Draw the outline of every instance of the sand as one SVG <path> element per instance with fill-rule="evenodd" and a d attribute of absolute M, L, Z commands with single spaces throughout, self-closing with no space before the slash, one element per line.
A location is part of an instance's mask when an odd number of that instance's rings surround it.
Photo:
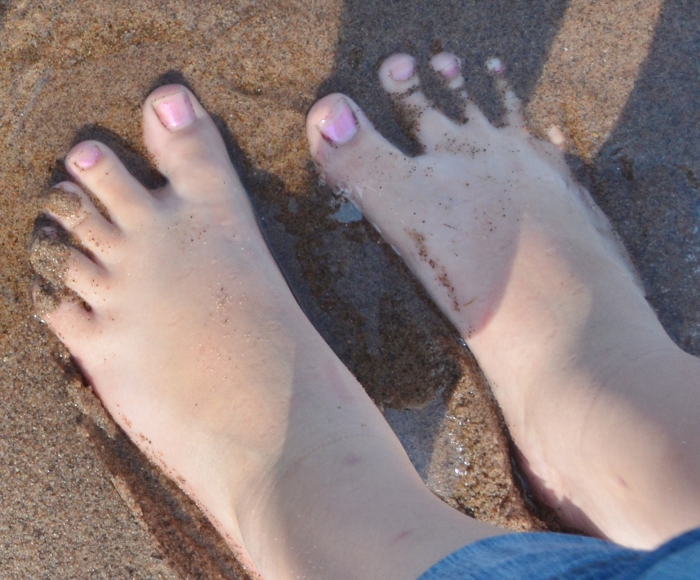
<path fill-rule="evenodd" d="M 186 82 L 216 117 L 260 215 L 262 227 L 298 300 L 322 334 L 385 411 L 429 485 L 452 504 L 477 517 L 515 529 L 539 529 L 557 522 L 536 509 L 513 471 L 507 434 L 477 365 L 401 263 L 373 231 L 320 185 L 309 160 L 304 139 L 304 115 L 316 98 L 334 90 L 348 92 L 390 139 L 408 151 L 419 150 L 393 120 L 390 102 L 375 83 L 378 62 L 397 50 L 418 55 L 428 93 L 450 112 L 454 106 L 429 79 L 427 57 L 444 48 L 463 58 L 472 94 L 496 123 L 502 111 L 482 63 L 493 54 L 504 59 L 533 131 L 542 136 L 555 124 L 566 136 L 571 165 L 619 230 L 643 279 L 651 301 L 674 340 L 693 354 L 700 354 L 700 209 L 699 5 L 692 0 L 570 0 L 445 0 L 436 8 L 423 1 L 267 0 L 229 3 L 140 0 L 121 2 L 25 0 L 0 2 L 0 204 L 0 405 L 0 577 L 235 578 L 246 576 L 196 506 L 158 473 L 106 416 L 63 349 L 34 315 L 28 291 L 34 276 L 25 252 L 49 186 L 64 178 L 61 159 L 71 145 L 84 138 L 100 138 L 116 149 L 130 168 L 149 185 L 157 184 L 140 141 L 140 104 L 153 86 L 171 80 Z"/>

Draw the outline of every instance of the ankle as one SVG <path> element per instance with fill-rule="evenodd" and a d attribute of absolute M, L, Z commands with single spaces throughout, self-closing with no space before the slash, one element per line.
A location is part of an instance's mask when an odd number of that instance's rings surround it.
<path fill-rule="evenodd" d="M 396 464 L 394 450 L 384 437 L 362 433 L 340 435 L 300 453 L 298 448 L 283 456 L 278 463 L 261 478 L 248 486 L 245 495 L 236 503 L 236 511 L 244 543 L 263 576 L 272 578 L 324 576 L 319 570 L 333 571 L 334 577 L 343 577 L 348 563 L 343 560 L 362 546 L 352 523 L 353 519 L 362 518 L 371 498 L 375 497 L 380 483 L 384 483 L 389 470 L 405 473 L 406 467 Z M 400 488 L 408 478 L 396 475 Z M 365 526 L 365 532 L 371 535 L 372 527 Z M 366 553 L 369 546 L 363 546 Z"/>
<path fill-rule="evenodd" d="M 496 528 L 467 518 L 443 503 L 427 489 L 414 469 L 399 442 L 388 428 L 374 432 L 340 435 L 293 461 L 280 462 L 263 485 L 257 486 L 238 510 L 243 540 L 264 577 L 284 578 L 310 577 L 357 578 L 380 577 L 415 578 L 441 558 L 469 542 L 502 532 Z"/>

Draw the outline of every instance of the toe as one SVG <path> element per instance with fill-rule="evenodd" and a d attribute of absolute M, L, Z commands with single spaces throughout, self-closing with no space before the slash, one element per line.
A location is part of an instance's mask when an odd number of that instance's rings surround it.
<path fill-rule="evenodd" d="M 411 56 L 406 54 L 397 54 L 385 59 L 379 70 L 379 77 L 383 88 L 390 93 L 406 113 L 416 117 L 416 119 L 420 124 L 420 119 L 425 113 L 433 110 L 431 104 L 420 89 L 420 80 L 416 71 L 415 59 Z"/>
<path fill-rule="evenodd" d="M 461 71 L 461 61 L 455 54 L 443 52 L 436 55 L 431 59 L 431 68 L 442 77 L 448 88 L 454 90 L 462 100 L 465 119 L 469 122 L 468 132 L 472 132 L 483 130 L 487 130 L 491 128 L 491 124 L 481 110 L 471 99 L 468 91 L 465 86 L 465 80 Z"/>
<path fill-rule="evenodd" d="M 398 106 L 407 116 L 407 121 L 412 124 L 411 128 L 417 138 L 428 152 L 445 148 L 449 143 L 453 143 L 460 133 L 460 127 L 442 113 L 434 108 L 420 89 L 420 82 L 415 67 L 415 60 L 410 55 L 398 54 L 390 57 L 384 61 L 379 70 L 379 77 L 383 88 L 393 96 Z"/>
<path fill-rule="evenodd" d="M 55 186 L 49 196 L 46 212 L 67 231 L 74 235 L 85 248 L 102 261 L 104 261 L 116 244 L 119 234 L 117 228 L 102 215 L 82 189 L 72 182 L 62 182 Z"/>
<path fill-rule="evenodd" d="M 168 180 L 175 194 L 185 198 L 203 200 L 202 196 L 217 196 L 228 190 L 228 187 L 243 189 L 231 163 L 222 138 L 213 120 L 190 91 L 182 85 L 164 85 L 151 93 L 144 104 L 144 139 L 148 149 L 154 157 L 158 169 Z M 228 186 L 203 188 L 203 184 L 212 184 L 214 182 Z"/>
<path fill-rule="evenodd" d="M 93 339 L 95 324 L 93 313 L 87 310 L 78 300 L 67 298 L 59 298 L 45 287 L 37 283 L 32 287 L 32 294 L 38 317 L 47 324 L 58 337 L 72 352 L 75 348 L 78 341 L 89 342 Z"/>
<path fill-rule="evenodd" d="M 74 147 L 68 154 L 65 162 L 67 170 L 80 184 L 94 195 L 105 207 L 113 223 L 121 229 L 128 228 L 135 223 L 141 223 L 145 216 L 151 212 L 155 201 L 152 195 L 132 176 L 113 151 L 103 144 L 95 141 L 85 141 Z"/>
<path fill-rule="evenodd" d="M 416 70 L 415 58 L 407 54 L 395 54 L 386 59 L 380 67 L 379 72 L 380 81 L 384 90 L 398 97 L 405 98 L 417 93 L 416 104 L 427 104 L 419 90 L 420 82 Z"/>
<path fill-rule="evenodd" d="M 461 61 L 456 55 L 444 52 L 433 56 L 430 62 L 431 68 L 443 78 L 449 88 L 455 90 L 463 90 L 465 82 L 464 78 L 461 72 Z"/>
<path fill-rule="evenodd" d="M 63 276 L 63 281 L 66 287 L 73 291 L 89 305 L 94 308 L 100 305 L 106 295 L 105 288 L 107 280 L 106 271 L 84 254 L 75 248 L 69 248 L 69 253 L 67 257 L 66 270 Z"/>
<path fill-rule="evenodd" d="M 30 262 L 37 274 L 56 288 L 69 288 L 92 306 L 98 299 L 98 288 L 104 284 L 106 279 L 106 271 L 79 250 L 68 245 L 55 234 L 51 228 L 46 228 L 35 239 L 32 243 L 29 254 Z"/>
<path fill-rule="evenodd" d="M 381 167 L 399 167 L 412 162 L 377 132 L 358 106 L 349 98 L 341 94 L 331 94 L 318 101 L 309 112 L 307 119 L 307 133 L 311 155 L 319 170 L 323 179 L 332 187 L 350 198 L 362 209 L 372 202 L 373 190 L 384 180 L 389 179 L 389 175 L 373 175 Z"/>
<path fill-rule="evenodd" d="M 441 76 L 449 88 L 457 92 L 463 101 L 464 113 L 467 120 L 471 121 L 471 126 L 468 128 L 472 131 L 478 128 L 490 127 L 490 123 L 475 103 L 470 99 L 469 94 L 465 87 L 465 80 L 461 72 L 461 61 L 455 54 L 443 52 L 436 55 L 431 59 L 431 66 L 435 72 Z"/>
<path fill-rule="evenodd" d="M 488 70 L 496 78 L 496 85 L 502 96 L 503 104 L 506 110 L 506 121 L 508 125 L 514 128 L 524 129 L 525 125 L 522 110 L 522 104 L 505 77 L 505 67 L 500 59 L 496 58 L 492 58 L 487 61 L 486 66 Z"/>

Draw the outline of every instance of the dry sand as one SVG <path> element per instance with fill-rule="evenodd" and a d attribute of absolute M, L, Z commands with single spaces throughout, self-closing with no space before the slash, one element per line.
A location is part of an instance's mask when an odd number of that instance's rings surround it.
<path fill-rule="evenodd" d="M 700 5 L 693 0 L 521 0 L 443 0 L 436 9 L 427 1 L 255 0 L 224 3 L 163 0 L 121 2 L 26 0 L 0 2 L 0 197 L 0 355 L 3 364 L 0 379 L 0 574 L 3 578 L 82 577 L 129 578 L 237 578 L 244 574 L 195 506 L 149 464 L 110 421 L 75 372 L 66 352 L 33 315 L 28 290 L 33 276 L 25 251 L 47 188 L 63 177 L 60 160 L 74 142 L 89 137 L 106 140 L 145 183 L 158 183 L 145 161 L 140 138 L 140 104 L 152 87 L 169 79 L 187 82 L 218 120 L 259 213 L 265 233 L 298 300 L 327 340 L 385 410 L 430 486 L 453 504 L 478 517 L 517 529 L 541 528 L 513 477 L 507 437 L 477 366 L 403 266 L 363 220 L 344 223 L 335 218 L 339 202 L 319 184 L 308 160 L 303 130 L 305 113 L 316 98 L 333 90 L 350 93 L 385 134 L 410 152 L 417 149 L 393 121 L 390 104 L 375 83 L 377 64 L 394 51 L 409 51 L 422 59 L 423 73 L 430 53 L 448 49 L 462 56 L 474 97 L 496 121 L 501 111 L 482 63 L 493 54 L 504 59 L 534 131 L 543 135 L 554 123 L 567 135 L 571 163 L 620 231 L 669 333 L 687 350 L 700 354 L 700 107 L 697 101 L 700 67 Z M 450 111 L 451 103 L 427 80 L 428 92 Z"/>

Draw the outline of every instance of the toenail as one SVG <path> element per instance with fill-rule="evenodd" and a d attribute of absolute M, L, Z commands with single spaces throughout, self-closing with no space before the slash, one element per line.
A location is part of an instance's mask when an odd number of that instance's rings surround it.
<path fill-rule="evenodd" d="M 395 59 L 396 60 L 389 65 L 389 74 L 393 80 L 402 82 L 410 79 L 414 75 L 415 69 L 415 62 L 413 58 L 408 56 L 403 57 Z"/>
<path fill-rule="evenodd" d="M 453 80 L 459 75 L 461 62 L 459 58 L 454 55 L 445 53 L 441 53 L 431 58 L 431 65 L 434 70 L 449 80 Z"/>
<path fill-rule="evenodd" d="M 194 111 L 190 100 L 186 92 L 181 91 L 155 100 L 153 100 L 152 105 L 158 117 L 163 125 L 170 130 L 178 130 L 189 126 L 195 119 Z"/>
<path fill-rule="evenodd" d="M 502 75 L 505 71 L 505 67 L 500 59 L 496 58 L 490 58 L 486 63 L 486 67 L 488 71 L 494 74 L 498 75 Z"/>
<path fill-rule="evenodd" d="M 95 165 L 101 156 L 101 151 L 94 143 L 86 143 L 79 148 L 72 156 L 74 165 L 81 170 L 86 170 Z"/>
<path fill-rule="evenodd" d="M 357 120 L 353 112 L 348 103 L 344 98 L 339 98 L 330 113 L 318 123 L 318 128 L 323 137 L 329 142 L 336 145 L 341 145 L 346 143 L 352 139 L 358 130 Z"/>

